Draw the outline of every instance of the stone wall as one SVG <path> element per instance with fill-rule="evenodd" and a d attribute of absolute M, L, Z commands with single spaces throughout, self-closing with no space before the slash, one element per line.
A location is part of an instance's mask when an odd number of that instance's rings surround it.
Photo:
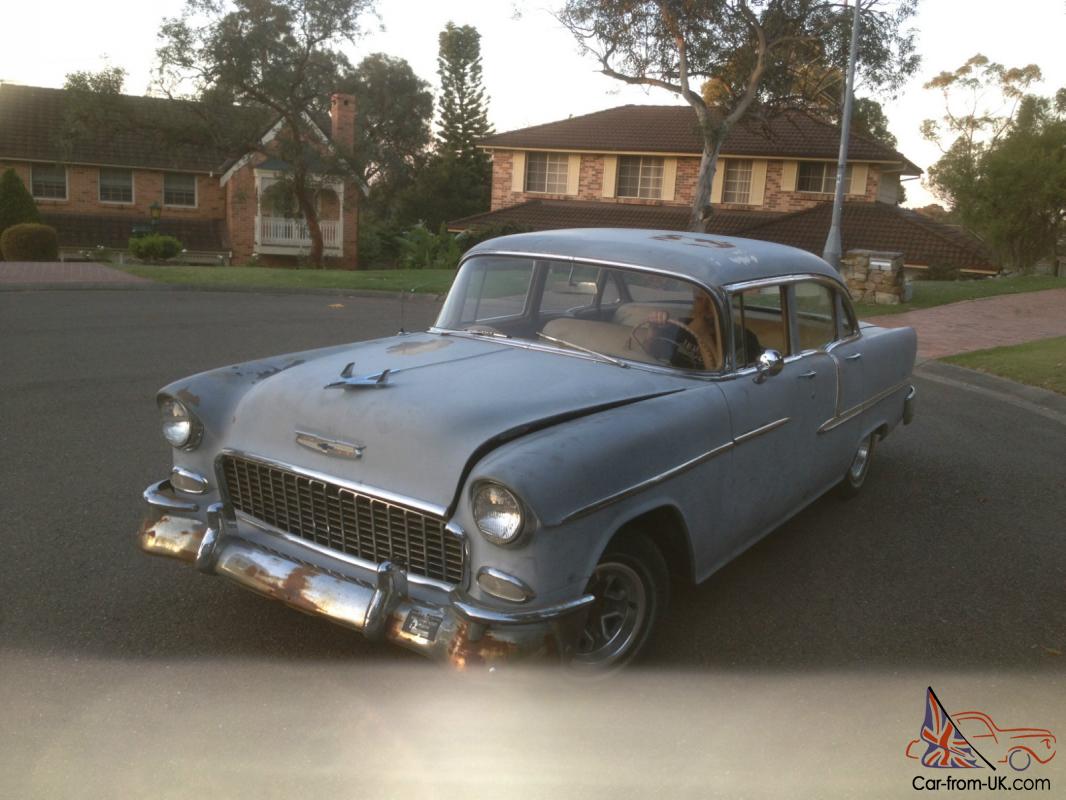
<path fill-rule="evenodd" d="M 903 254 L 898 252 L 885 252 L 866 250 L 852 250 L 847 252 L 841 260 L 841 271 L 854 302 L 890 305 L 898 304 L 904 300 L 906 284 L 903 267 Z"/>

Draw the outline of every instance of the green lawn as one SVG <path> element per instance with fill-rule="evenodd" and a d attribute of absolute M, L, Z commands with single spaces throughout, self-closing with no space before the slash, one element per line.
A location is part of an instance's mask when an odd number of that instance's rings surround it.
<path fill-rule="evenodd" d="M 266 288 L 289 289 L 324 288 L 358 290 L 407 291 L 434 293 L 445 292 L 450 286 L 455 274 L 454 270 L 333 270 L 287 269 L 258 267 L 168 266 L 124 266 L 119 268 L 131 274 L 162 283 L 207 288 Z"/>
<path fill-rule="evenodd" d="M 1005 346 L 947 357 L 944 361 L 984 372 L 993 374 L 1023 383 L 1066 394 L 1066 337 L 1056 337 L 1013 346 Z"/>
<path fill-rule="evenodd" d="M 856 304 L 856 311 L 860 318 L 898 313 L 937 306 L 960 301 L 997 295 L 1021 293 L 1057 288 L 1066 288 L 1066 277 L 1038 276 L 1033 275 L 958 281 L 914 281 L 914 295 L 910 303 L 897 305 Z"/>

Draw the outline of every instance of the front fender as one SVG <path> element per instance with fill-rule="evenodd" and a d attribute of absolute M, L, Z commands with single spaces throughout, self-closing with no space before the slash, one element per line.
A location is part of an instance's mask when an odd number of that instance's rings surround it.
<path fill-rule="evenodd" d="M 621 524 L 635 515 L 665 505 L 677 508 L 688 531 L 694 529 L 689 516 L 707 517 L 710 491 L 699 492 L 701 459 L 716 448 L 731 442 L 730 421 L 724 395 L 716 383 L 706 382 L 686 390 L 578 419 L 512 441 L 488 454 L 473 469 L 463 489 L 455 515 L 469 532 L 473 573 L 481 566 L 494 566 L 520 578 L 553 603 L 581 591 L 607 543 Z M 493 545 L 478 533 L 470 511 L 470 487 L 482 480 L 493 480 L 513 489 L 536 518 L 536 528 L 527 539 L 510 548 Z"/>

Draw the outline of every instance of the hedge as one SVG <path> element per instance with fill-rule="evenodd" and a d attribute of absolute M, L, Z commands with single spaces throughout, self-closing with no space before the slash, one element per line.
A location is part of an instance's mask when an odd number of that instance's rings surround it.
<path fill-rule="evenodd" d="M 58 241 L 56 229 L 47 225 L 32 223 L 24 223 L 10 226 L 0 234 L 0 252 L 6 261 L 58 261 Z"/>

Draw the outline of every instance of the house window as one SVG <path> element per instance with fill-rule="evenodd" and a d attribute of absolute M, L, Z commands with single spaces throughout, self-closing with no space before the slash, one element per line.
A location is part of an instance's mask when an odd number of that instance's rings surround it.
<path fill-rule="evenodd" d="M 651 157 L 622 157 L 618 158 L 616 193 L 618 197 L 629 197 L 659 199 L 662 195 L 662 185 L 664 169 L 664 159 Z"/>
<path fill-rule="evenodd" d="M 132 171 L 127 169 L 99 169 L 99 200 L 102 202 L 133 203 L 133 186 Z"/>
<path fill-rule="evenodd" d="M 797 190 L 801 192 L 826 193 L 834 193 L 835 189 L 837 170 L 837 164 L 829 162 L 801 162 L 798 169 L 797 182 Z M 845 185 L 850 184 L 852 168 L 848 165 L 845 172 Z"/>
<path fill-rule="evenodd" d="M 48 165 L 33 165 L 31 169 L 31 178 L 32 194 L 34 198 L 67 200 L 66 168 L 62 166 Z"/>
<path fill-rule="evenodd" d="M 725 169 L 723 177 L 723 183 L 722 202 L 727 203 L 748 204 L 750 200 L 753 164 L 752 160 L 744 160 L 730 159 L 725 162 Z"/>
<path fill-rule="evenodd" d="M 195 207 L 197 203 L 196 190 L 196 176 L 190 174 L 166 173 L 164 178 L 163 203 L 168 206 L 178 206 Z"/>
<path fill-rule="evenodd" d="M 529 153 L 526 157 L 525 191 L 558 194 L 565 194 L 567 190 L 568 166 L 569 159 L 566 154 L 544 153 Z"/>

